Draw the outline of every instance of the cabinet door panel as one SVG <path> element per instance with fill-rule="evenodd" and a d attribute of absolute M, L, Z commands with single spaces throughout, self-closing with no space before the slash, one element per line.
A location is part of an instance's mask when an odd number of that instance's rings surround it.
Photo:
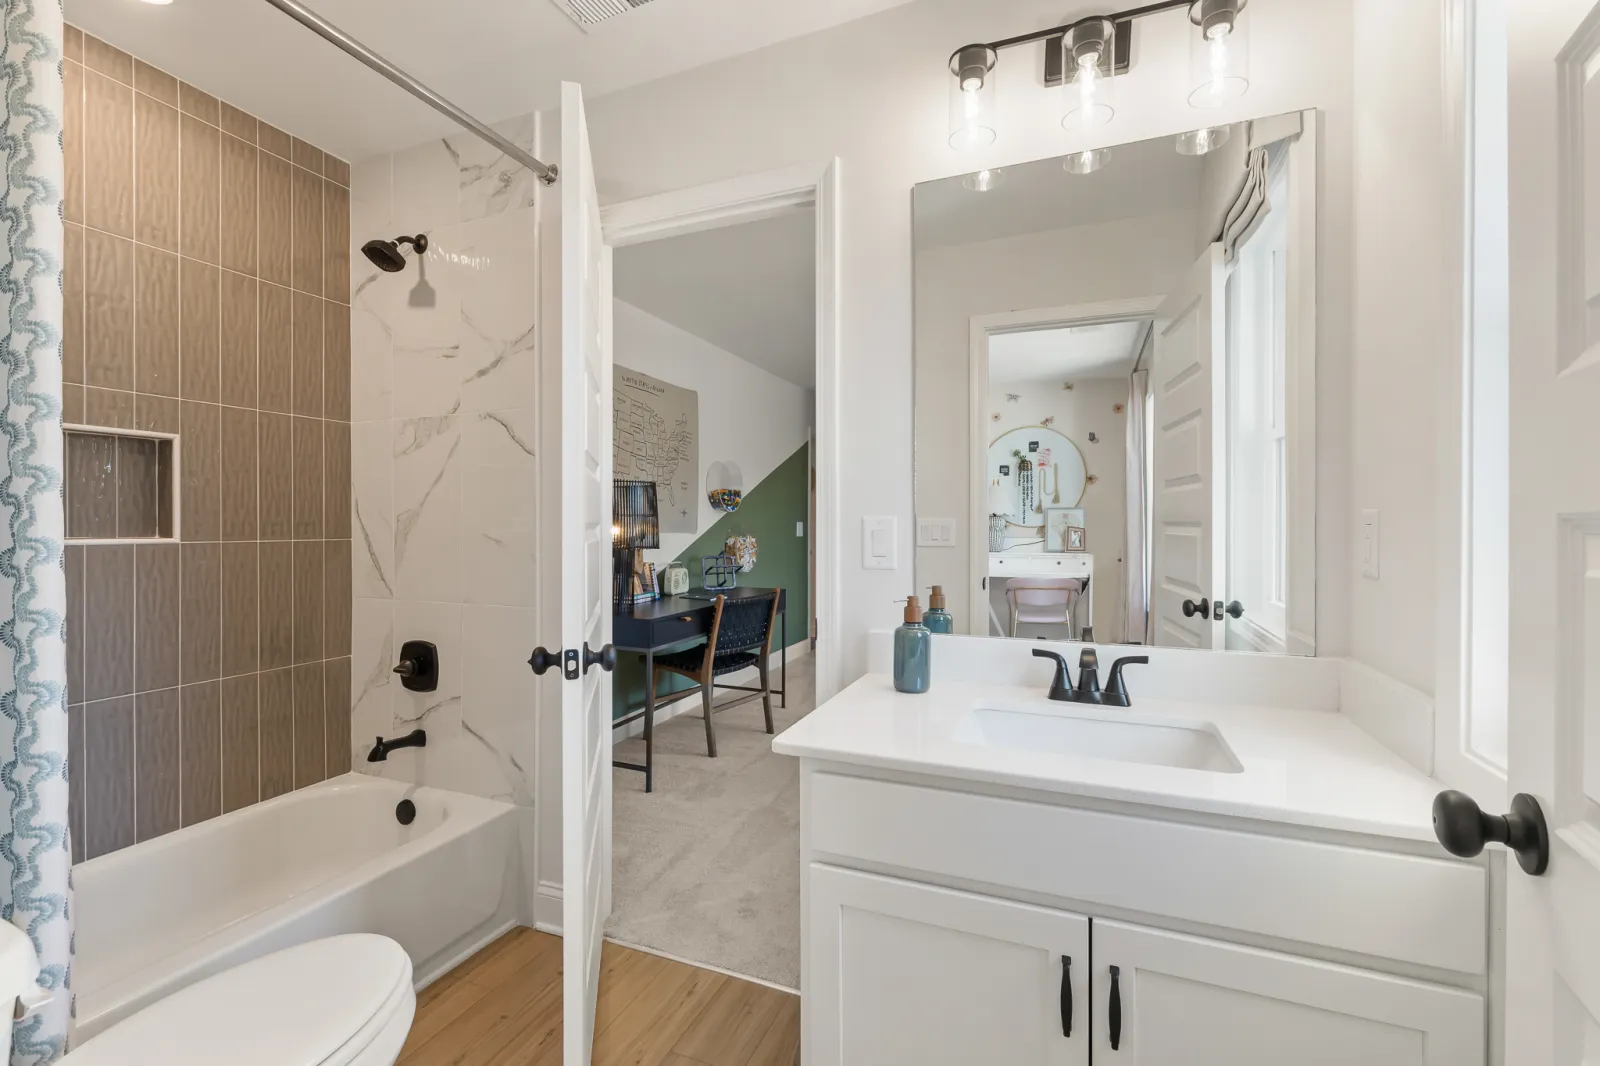
<path fill-rule="evenodd" d="M 808 938 L 804 1049 L 808 1066 L 970 1066 L 974 1063 L 1003 1063 L 1007 1066 L 1087 1066 L 1089 1051 L 1089 922 L 1084 916 L 815 864 L 809 873 Z M 1065 1034 L 1067 990 L 1071 990 L 1071 1036 Z"/>
<path fill-rule="evenodd" d="M 1484 1004 L 1481 995 L 1375 972 L 1098 919 L 1093 926 L 1096 1061 L 1114 1066 L 1392 1066 L 1480 1066 L 1484 1060 Z M 1120 999 L 1121 1030 L 1117 1048 L 1113 1051 L 1112 999 Z"/>

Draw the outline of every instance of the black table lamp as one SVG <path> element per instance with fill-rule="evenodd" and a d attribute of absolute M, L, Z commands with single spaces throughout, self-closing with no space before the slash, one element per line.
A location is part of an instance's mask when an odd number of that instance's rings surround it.
<path fill-rule="evenodd" d="M 622 610 L 632 606 L 635 595 L 643 591 L 639 551 L 660 547 L 660 534 L 657 486 L 653 481 L 615 480 L 613 498 L 614 593 L 616 609 Z"/>

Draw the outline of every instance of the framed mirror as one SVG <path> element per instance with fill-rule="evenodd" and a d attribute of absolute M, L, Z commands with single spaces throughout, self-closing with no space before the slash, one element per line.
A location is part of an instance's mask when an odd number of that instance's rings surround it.
<path fill-rule="evenodd" d="M 917 547 L 917 584 L 943 585 L 960 631 L 984 635 L 1302 654 L 1316 653 L 1316 458 L 1317 114 L 1308 110 L 989 171 L 983 183 L 956 178 L 919 185 L 914 192 L 916 321 L 915 490 L 918 519 L 951 518 L 956 545 Z"/>

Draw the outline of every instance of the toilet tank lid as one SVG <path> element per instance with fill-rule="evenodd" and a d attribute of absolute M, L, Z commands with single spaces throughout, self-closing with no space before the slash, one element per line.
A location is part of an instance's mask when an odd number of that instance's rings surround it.
<path fill-rule="evenodd" d="M 181 990 L 101 1033 L 62 1060 L 64 1066 L 179 1066 L 312 1066 L 347 1061 L 359 1048 L 346 1046 L 379 1015 L 394 1010 L 412 981 L 412 965 L 405 951 L 393 939 L 369 934 L 351 934 L 310 942 L 255 959 Z"/>

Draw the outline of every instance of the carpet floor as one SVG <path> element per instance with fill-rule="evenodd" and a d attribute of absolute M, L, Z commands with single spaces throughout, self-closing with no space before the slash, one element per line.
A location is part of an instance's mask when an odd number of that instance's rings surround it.
<path fill-rule="evenodd" d="M 800 897 L 798 761 L 772 753 L 759 699 L 713 716 L 720 757 L 708 759 L 697 697 L 692 710 L 655 728 L 655 792 L 646 795 L 642 773 L 614 769 L 612 914 L 605 933 L 613 939 L 797 989 L 800 975 Z M 773 699 L 775 726 L 780 733 L 814 708 L 814 661 L 808 656 L 790 665 L 788 708 Z M 643 763 L 642 737 L 616 745 L 616 758 Z"/>

